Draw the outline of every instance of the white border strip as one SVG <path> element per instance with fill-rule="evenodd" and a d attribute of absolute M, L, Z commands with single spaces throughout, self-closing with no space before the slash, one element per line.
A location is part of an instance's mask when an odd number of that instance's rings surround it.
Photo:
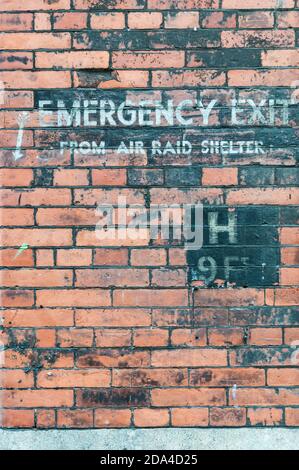
<path fill-rule="evenodd" d="M 0 450 L 299 450 L 299 429 L 274 428 L 260 429 L 244 428 L 230 429 L 193 429 L 175 428 L 171 429 L 159 428 L 160 429 L 116 430 L 47 430 L 43 431 L 37 430 L 0 430 Z"/>

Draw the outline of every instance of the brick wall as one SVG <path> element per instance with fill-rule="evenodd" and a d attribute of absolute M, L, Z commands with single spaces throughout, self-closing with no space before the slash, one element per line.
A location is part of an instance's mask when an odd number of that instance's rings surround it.
<path fill-rule="evenodd" d="M 3 426 L 9 428 L 74 428 L 198 426 L 297 426 L 299 421 L 299 379 L 297 350 L 299 342 L 299 294 L 298 167 L 298 107 L 293 103 L 299 78 L 298 30 L 299 14 L 295 0 L 43 0 L 0 0 L 0 97 L 1 227 L 1 248 L 3 324 L 1 335 L 4 346 L 1 395 Z M 119 195 L 125 196 L 129 205 L 203 203 L 203 249 L 186 251 L 181 241 L 121 239 L 103 243 L 94 235 L 98 217 L 96 204 L 116 204 Z M 185 118 L 193 117 L 193 125 L 90 127 L 59 127 L 53 121 L 55 113 L 48 112 L 49 124 L 41 128 L 38 107 L 41 100 L 51 102 L 44 108 L 53 111 L 58 98 L 68 103 L 76 99 L 112 98 L 116 101 L 171 100 L 176 104 L 184 100 L 218 100 L 206 126 L 197 107 L 185 111 Z M 260 141 L 263 151 L 203 152 L 199 143 L 203 141 Z M 76 142 L 108 138 L 106 155 L 57 147 L 70 136 Z M 178 153 L 152 154 L 149 142 L 160 139 L 163 145 L 187 139 L 194 145 L 191 154 Z M 145 151 L 119 154 L 116 150 L 118 139 L 145 141 Z M 230 122 L 232 99 L 245 100 L 245 109 L 237 116 L 247 124 Z M 267 119 L 251 119 L 253 110 L 250 100 L 260 105 L 259 110 Z M 277 100 L 290 101 L 287 120 Z M 234 214 L 234 240 L 229 237 L 230 214 Z M 274 100 L 275 119 L 270 123 L 270 101 Z"/>

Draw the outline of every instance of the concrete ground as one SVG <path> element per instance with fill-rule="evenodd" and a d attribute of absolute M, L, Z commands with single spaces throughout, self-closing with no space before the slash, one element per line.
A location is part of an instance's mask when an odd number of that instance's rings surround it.
<path fill-rule="evenodd" d="M 170 429 L 160 428 L 158 429 L 146 429 L 128 430 L 124 429 L 96 430 L 0 430 L 0 450 L 299 450 L 299 429 L 272 428 L 260 429 L 245 428 L 231 429 L 192 429 L 176 428 Z"/>

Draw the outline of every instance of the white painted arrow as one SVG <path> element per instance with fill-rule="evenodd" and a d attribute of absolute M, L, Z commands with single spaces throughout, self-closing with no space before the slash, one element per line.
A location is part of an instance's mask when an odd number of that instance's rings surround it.
<path fill-rule="evenodd" d="M 24 129 L 25 122 L 27 121 L 29 117 L 29 113 L 28 112 L 24 112 L 19 115 L 18 120 L 19 127 L 18 132 L 17 138 L 16 147 L 15 151 L 13 153 L 15 160 L 17 160 L 23 157 L 21 150 L 22 143 L 23 139 Z"/>

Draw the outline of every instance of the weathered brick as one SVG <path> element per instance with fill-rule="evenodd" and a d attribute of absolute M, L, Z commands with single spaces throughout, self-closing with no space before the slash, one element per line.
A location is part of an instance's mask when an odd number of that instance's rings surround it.
<path fill-rule="evenodd" d="M 174 11 L 166 14 L 164 21 L 164 27 L 167 29 L 180 29 L 197 28 L 199 25 L 199 13 L 195 11 L 180 11 L 176 12 Z"/>
<path fill-rule="evenodd" d="M 33 29 L 33 15 L 30 13 L 0 13 L 0 31 L 28 31 Z"/>
<path fill-rule="evenodd" d="M 210 425 L 217 427 L 223 427 L 227 426 L 232 427 L 236 426 L 238 427 L 246 425 L 246 408 L 210 408 Z"/>
<path fill-rule="evenodd" d="M 249 408 L 247 412 L 247 417 L 248 423 L 252 426 L 281 426 L 283 422 L 283 414 L 281 409 L 277 408 Z"/>
<path fill-rule="evenodd" d="M 170 68 L 172 67 L 177 68 L 184 65 L 184 52 L 177 51 L 145 52 L 133 52 L 121 51 L 112 53 L 112 63 L 114 67 L 119 69 L 128 68 L 132 69 L 163 68 Z"/>
<path fill-rule="evenodd" d="M 82 12 L 63 12 L 59 13 L 54 13 L 53 18 L 53 24 L 55 30 L 78 30 L 86 28 L 87 24 L 87 14 Z"/>
<path fill-rule="evenodd" d="M 269 31 L 251 30 L 241 30 L 239 31 L 223 31 L 221 34 L 221 43 L 223 47 L 227 48 L 241 48 L 250 47 L 254 48 L 267 47 L 277 47 L 282 48 L 286 46 L 294 46 L 295 42 L 294 31 L 289 30 L 283 31 L 273 30 Z"/>

